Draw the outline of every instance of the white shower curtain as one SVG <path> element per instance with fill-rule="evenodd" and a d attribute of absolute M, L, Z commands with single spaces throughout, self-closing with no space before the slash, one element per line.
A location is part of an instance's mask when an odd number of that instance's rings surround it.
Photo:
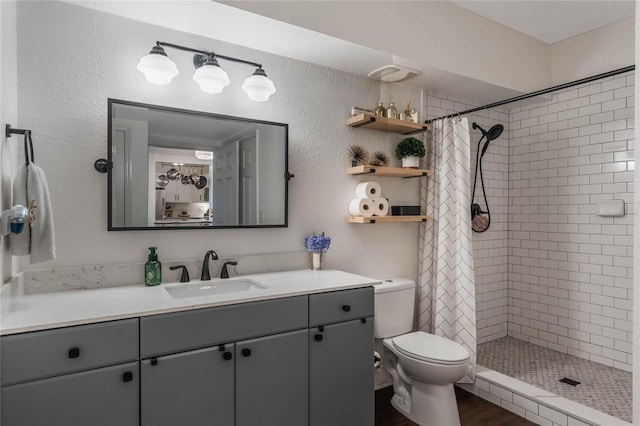
<path fill-rule="evenodd" d="M 463 345 L 472 356 L 465 375 L 459 382 L 475 382 L 476 348 L 476 323 L 472 233 L 470 214 L 470 142 L 467 118 L 440 120 L 434 123 L 425 167 L 434 171 L 432 177 L 422 180 L 421 201 L 423 211 L 434 219 L 422 224 L 419 242 L 419 329 L 450 339 Z"/>

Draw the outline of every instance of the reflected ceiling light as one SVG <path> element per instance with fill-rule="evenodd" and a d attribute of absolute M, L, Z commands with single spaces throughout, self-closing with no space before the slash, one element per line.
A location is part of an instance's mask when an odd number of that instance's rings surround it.
<path fill-rule="evenodd" d="M 213 152 L 209 151 L 197 151 L 196 149 L 195 153 L 195 157 L 198 159 L 203 160 L 212 160 L 213 158 Z"/>
<path fill-rule="evenodd" d="M 149 54 L 141 59 L 137 67 L 145 76 L 149 82 L 160 85 L 167 85 L 179 73 L 174 62 L 169 59 L 163 47 L 169 47 L 184 51 L 195 53 L 193 62 L 196 69 L 193 78 L 203 91 L 210 94 L 220 93 L 230 82 L 228 75 L 219 65 L 218 59 L 226 60 L 256 67 L 254 74 L 245 80 L 242 87 L 250 99 L 259 102 L 267 101 L 276 91 L 274 84 L 267 76 L 261 64 L 223 55 L 164 42 L 156 41 L 156 45 Z"/>

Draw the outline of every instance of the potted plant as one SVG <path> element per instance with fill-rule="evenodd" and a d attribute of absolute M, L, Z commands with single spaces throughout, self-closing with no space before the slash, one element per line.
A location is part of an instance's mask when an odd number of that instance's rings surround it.
<path fill-rule="evenodd" d="M 400 141 L 397 146 L 395 152 L 397 158 L 402 160 L 402 168 L 419 168 L 419 159 L 425 156 L 425 149 L 422 141 L 414 137 L 409 137 Z"/>

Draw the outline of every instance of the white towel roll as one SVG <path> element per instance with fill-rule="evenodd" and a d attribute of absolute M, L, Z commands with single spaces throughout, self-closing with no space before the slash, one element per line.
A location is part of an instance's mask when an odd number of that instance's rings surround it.
<path fill-rule="evenodd" d="M 381 188 L 380 184 L 374 181 L 369 181 L 367 182 L 363 182 L 357 185 L 355 192 L 356 198 L 361 198 L 365 197 L 371 199 L 379 198 L 381 195 Z"/>
<path fill-rule="evenodd" d="M 377 198 L 373 200 L 372 201 L 374 209 L 374 213 L 372 213 L 376 216 L 384 216 L 388 215 L 389 207 L 388 200 L 384 198 Z"/>
<path fill-rule="evenodd" d="M 356 198 L 351 200 L 349 204 L 349 213 L 354 216 L 371 217 L 374 213 L 374 207 L 371 199 L 363 197 L 361 198 Z"/>

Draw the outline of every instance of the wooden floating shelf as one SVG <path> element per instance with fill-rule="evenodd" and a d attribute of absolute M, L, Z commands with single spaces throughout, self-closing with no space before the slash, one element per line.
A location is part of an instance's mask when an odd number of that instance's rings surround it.
<path fill-rule="evenodd" d="M 428 124 L 416 123 L 404 121 L 398 119 L 394 119 L 374 116 L 370 114 L 363 113 L 350 117 L 346 121 L 346 126 L 359 127 L 383 131 L 403 134 L 405 135 L 432 130 L 432 126 Z"/>
<path fill-rule="evenodd" d="M 433 174 L 433 170 L 423 169 L 411 169 L 396 167 L 377 166 L 367 165 L 361 165 L 352 167 L 346 169 L 346 173 L 351 175 L 372 174 L 380 176 L 401 177 L 406 178 L 426 176 L 430 176 Z"/>
<path fill-rule="evenodd" d="M 373 216 L 369 217 L 357 216 L 346 216 L 346 223 L 368 224 L 375 223 L 400 223 L 421 222 L 425 222 L 432 219 L 431 216 L 425 215 L 417 215 L 415 216 Z"/>

